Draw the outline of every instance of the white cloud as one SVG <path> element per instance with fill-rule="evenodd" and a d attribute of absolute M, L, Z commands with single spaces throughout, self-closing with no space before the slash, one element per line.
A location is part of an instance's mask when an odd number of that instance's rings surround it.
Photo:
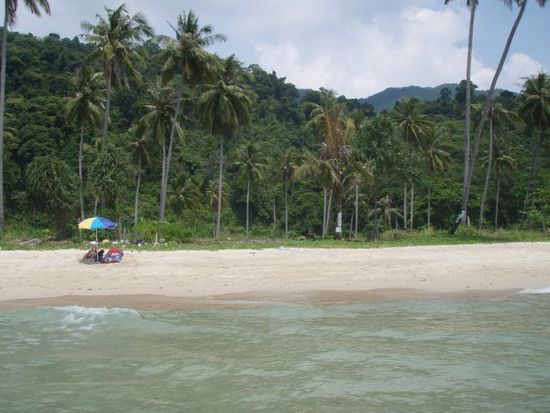
<path fill-rule="evenodd" d="M 178 0 L 127 0 L 130 12 L 143 11 L 158 33 L 171 34 L 167 21 L 174 21 L 176 15 L 184 9 L 193 9 L 199 16 L 202 24 L 212 23 L 216 30 L 228 35 L 228 42 L 211 48 L 222 55 L 234 53 L 248 64 L 257 62 L 267 71 L 273 70 L 299 87 L 318 88 L 322 86 L 331 88 L 349 97 L 365 97 L 391 86 L 433 86 L 448 82 L 456 82 L 465 77 L 467 31 L 469 14 L 463 4 L 453 2 L 445 8 L 441 0 L 394 0 L 386 2 L 355 0 L 188 0 L 183 4 Z M 85 2 L 70 0 L 50 0 L 53 16 L 39 19 L 21 12 L 17 29 L 44 35 L 53 31 L 69 37 L 80 34 L 79 23 L 85 19 L 93 21 L 95 13 L 103 13 L 103 3 L 115 8 L 122 0 L 89 0 Z M 520 49 L 513 49 L 512 54 L 503 71 L 498 86 L 518 91 L 523 76 L 536 73 L 543 65 Z M 478 39 L 487 39 L 486 28 L 478 23 L 471 79 L 482 89 L 489 86 L 497 62 L 486 61 Z"/>
<path fill-rule="evenodd" d="M 502 80 L 499 84 L 499 87 L 513 90 L 517 90 L 521 89 L 526 77 L 534 75 L 542 70 L 546 71 L 542 63 L 535 59 L 534 59 L 527 55 L 522 53 L 513 53 L 505 65 L 502 74 Z"/>

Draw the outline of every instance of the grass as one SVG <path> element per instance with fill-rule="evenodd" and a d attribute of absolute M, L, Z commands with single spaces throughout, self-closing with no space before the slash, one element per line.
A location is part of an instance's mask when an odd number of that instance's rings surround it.
<path fill-rule="evenodd" d="M 539 242 L 550 241 L 550 234 L 539 232 L 515 231 L 510 230 L 488 231 L 479 231 L 472 228 L 460 228 L 455 235 L 450 235 L 446 232 L 431 230 L 389 232 L 382 234 L 380 241 L 354 240 L 345 240 L 323 239 L 316 240 L 280 239 L 252 239 L 248 241 L 238 238 L 227 238 L 219 240 L 207 239 L 197 239 L 187 243 L 168 242 L 156 247 L 149 245 L 141 247 L 127 245 L 126 250 L 159 250 L 163 251 L 180 250 L 208 250 L 212 251 L 228 249 L 259 249 L 284 247 L 290 248 L 376 248 L 439 245 L 480 244 L 512 242 Z M 49 241 L 31 245 L 21 245 L 15 240 L 0 240 L 0 250 L 50 250 L 74 248 L 85 250 L 90 246 L 87 241 L 80 242 L 68 241 Z"/>

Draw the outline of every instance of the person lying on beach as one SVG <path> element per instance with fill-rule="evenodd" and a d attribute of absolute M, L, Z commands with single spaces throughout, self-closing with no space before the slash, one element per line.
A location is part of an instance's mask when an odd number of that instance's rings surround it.
<path fill-rule="evenodd" d="M 121 262 L 124 255 L 124 253 L 121 248 L 117 247 L 114 247 L 109 249 L 105 255 L 102 254 L 102 258 L 100 260 L 101 263 L 119 263 Z"/>

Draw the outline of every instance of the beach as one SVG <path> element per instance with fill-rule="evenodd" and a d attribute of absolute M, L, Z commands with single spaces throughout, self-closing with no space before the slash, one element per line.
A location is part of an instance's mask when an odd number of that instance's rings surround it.
<path fill-rule="evenodd" d="M 506 243 L 442 246 L 402 247 L 374 249 L 310 249 L 288 248 L 257 250 L 185 251 L 127 251 L 122 264 L 85 264 L 78 262 L 84 251 L 74 249 L 42 251 L 0 251 L 0 309 L 13 309 L 44 305 L 80 305 L 162 310 L 201 305 L 211 306 L 224 305 L 228 302 L 277 301 L 352 301 L 366 296 L 401 297 L 447 294 L 512 292 L 527 288 L 544 288 L 550 286 L 550 243 Z"/>

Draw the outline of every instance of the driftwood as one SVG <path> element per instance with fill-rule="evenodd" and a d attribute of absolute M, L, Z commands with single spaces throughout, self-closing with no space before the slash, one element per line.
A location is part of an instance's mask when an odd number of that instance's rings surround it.
<path fill-rule="evenodd" d="M 45 242 L 53 240 L 54 238 L 50 236 L 43 238 L 35 238 L 18 242 L 18 245 L 35 245 Z"/>

